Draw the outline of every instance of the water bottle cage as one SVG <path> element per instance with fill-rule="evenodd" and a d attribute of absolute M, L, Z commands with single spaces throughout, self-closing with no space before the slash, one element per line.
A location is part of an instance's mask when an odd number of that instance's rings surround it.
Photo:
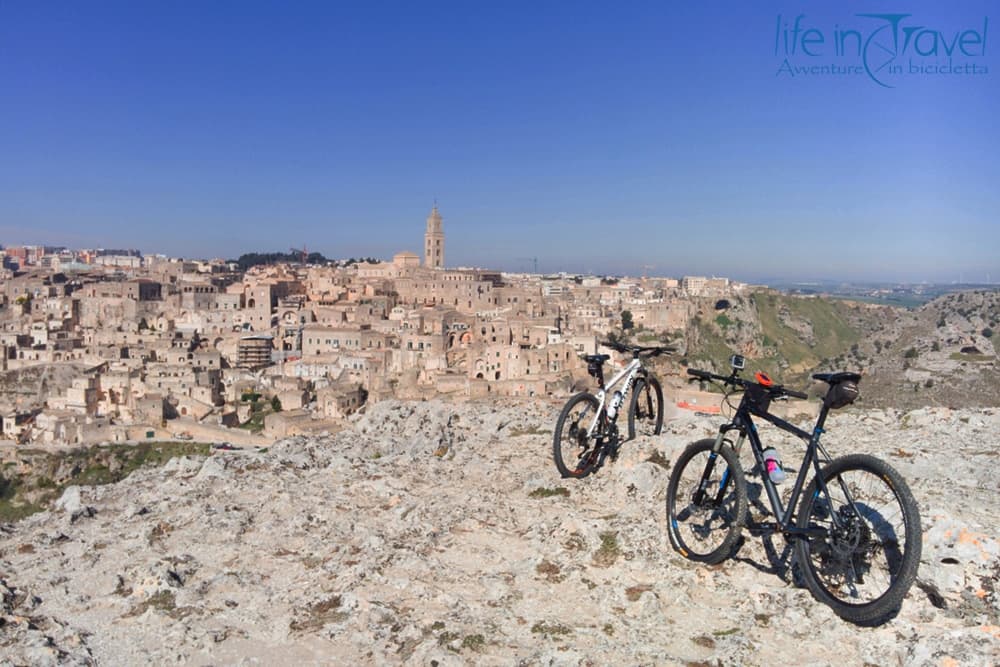
<path fill-rule="evenodd" d="M 607 408 L 607 414 L 609 418 L 613 419 L 616 415 L 623 402 L 624 396 L 620 391 L 616 391 L 612 396 Z"/>

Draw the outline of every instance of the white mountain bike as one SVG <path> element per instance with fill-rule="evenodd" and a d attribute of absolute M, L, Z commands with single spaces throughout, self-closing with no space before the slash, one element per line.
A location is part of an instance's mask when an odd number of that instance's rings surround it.
<path fill-rule="evenodd" d="M 611 358 L 608 354 L 587 355 L 588 373 L 597 379 L 597 392 L 579 392 L 565 404 L 557 420 L 553 443 L 553 456 L 556 467 L 563 477 L 582 478 L 599 468 L 607 458 L 616 459 L 622 441 L 616 422 L 621 408 L 631 391 L 628 407 L 628 440 L 640 435 L 657 435 L 661 432 L 664 412 L 662 387 L 658 379 L 643 366 L 642 359 L 672 353 L 674 348 L 633 346 L 603 341 L 601 345 L 623 353 L 632 353 L 632 360 L 605 385 L 603 364 Z"/>

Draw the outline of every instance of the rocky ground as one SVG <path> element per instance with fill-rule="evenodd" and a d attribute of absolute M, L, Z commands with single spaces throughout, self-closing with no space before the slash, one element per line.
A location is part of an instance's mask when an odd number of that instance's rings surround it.
<path fill-rule="evenodd" d="M 920 576 L 895 620 L 876 628 L 859 628 L 842 621 L 791 580 L 778 538 L 769 552 L 760 539 L 749 537 L 736 558 L 713 568 L 692 564 L 670 550 L 664 527 L 664 498 L 669 466 L 686 443 L 712 434 L 717 418 L 686 415 L 670 422 L 663 436 L 629 442 L 619 459 L 585 480 L 560 480 L 550 459 L 551 432 L 559 404 L 451 404 L 432 402 L 374 404 L 345 431 L 327 438 L 285 440 L 263 452 L 225 452 L 174 459 L 163 468 L 141 470 L 115 485 L 70 488 L 53 509 L 2 527 L 0 546 L 0 664 L 439 664 L 918 665 L 994 665 L 1000 652 L 1000 546 L 996 515 L 999 410 L 846 411 L 831 418 L 827 444 L 834 455 L 864 450 L 888 459 L 909 481 L 920 506 L 925 532 Z M 780 439 L 787 466 L 794 467 L 801 443 Z"/>

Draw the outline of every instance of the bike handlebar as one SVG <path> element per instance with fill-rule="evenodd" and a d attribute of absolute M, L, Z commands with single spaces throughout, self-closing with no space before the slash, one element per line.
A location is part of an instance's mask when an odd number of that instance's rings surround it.
<path fill-rule="evenodd" d="M 745 388 L 753 386 L 760 387 L 769 391 L 772 395 L 779 396 L 785 395 L 796 398 L 803 399 L 808 399 L 807 393 L 792 390 L 780 385 L 776 385 L 768 386 L 747 380 L 734 375 L 726 376 L 715 374 L 710 372 L 692 368 L 688 368 L 686 373 L 699 379 L 717 381 L 730 385 Z"/>
<path fill-rule="evenodd" d="M 688 368 L 686 373 L 700 379 L 707 380 L 717 381 L 735 386 L 744 387 L 749 384 L 754 384 L 735 375 L 724 376 L 694 368 Z"/>
<path fill-rule="evenodd" d="M 607 341 L 601 341 L 600 345 L 622 353 L 630 353 L 637 357 L 643 355 L 651 357 L 658 356 L 662 354 L 671 354 L 677 351 L 677 348 L 666 346 L 640 346 L 628 345 Z"/>

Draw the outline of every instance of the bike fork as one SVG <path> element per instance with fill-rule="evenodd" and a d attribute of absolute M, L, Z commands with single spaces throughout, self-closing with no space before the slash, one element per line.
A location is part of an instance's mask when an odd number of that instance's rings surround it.
<path fill-rule="evenodd" d="M 715 466 L 724 441 L 724 432 L 720 431 L 710 454 L 697 489 L 694 495 L 693 500 L 695 504 L 701 504 L 709 490 L 709 481 Z M 725 470 L 719 486 L 715 499 L 717 503 L 723 496 L 729 481 L 729 471 Z"/>

